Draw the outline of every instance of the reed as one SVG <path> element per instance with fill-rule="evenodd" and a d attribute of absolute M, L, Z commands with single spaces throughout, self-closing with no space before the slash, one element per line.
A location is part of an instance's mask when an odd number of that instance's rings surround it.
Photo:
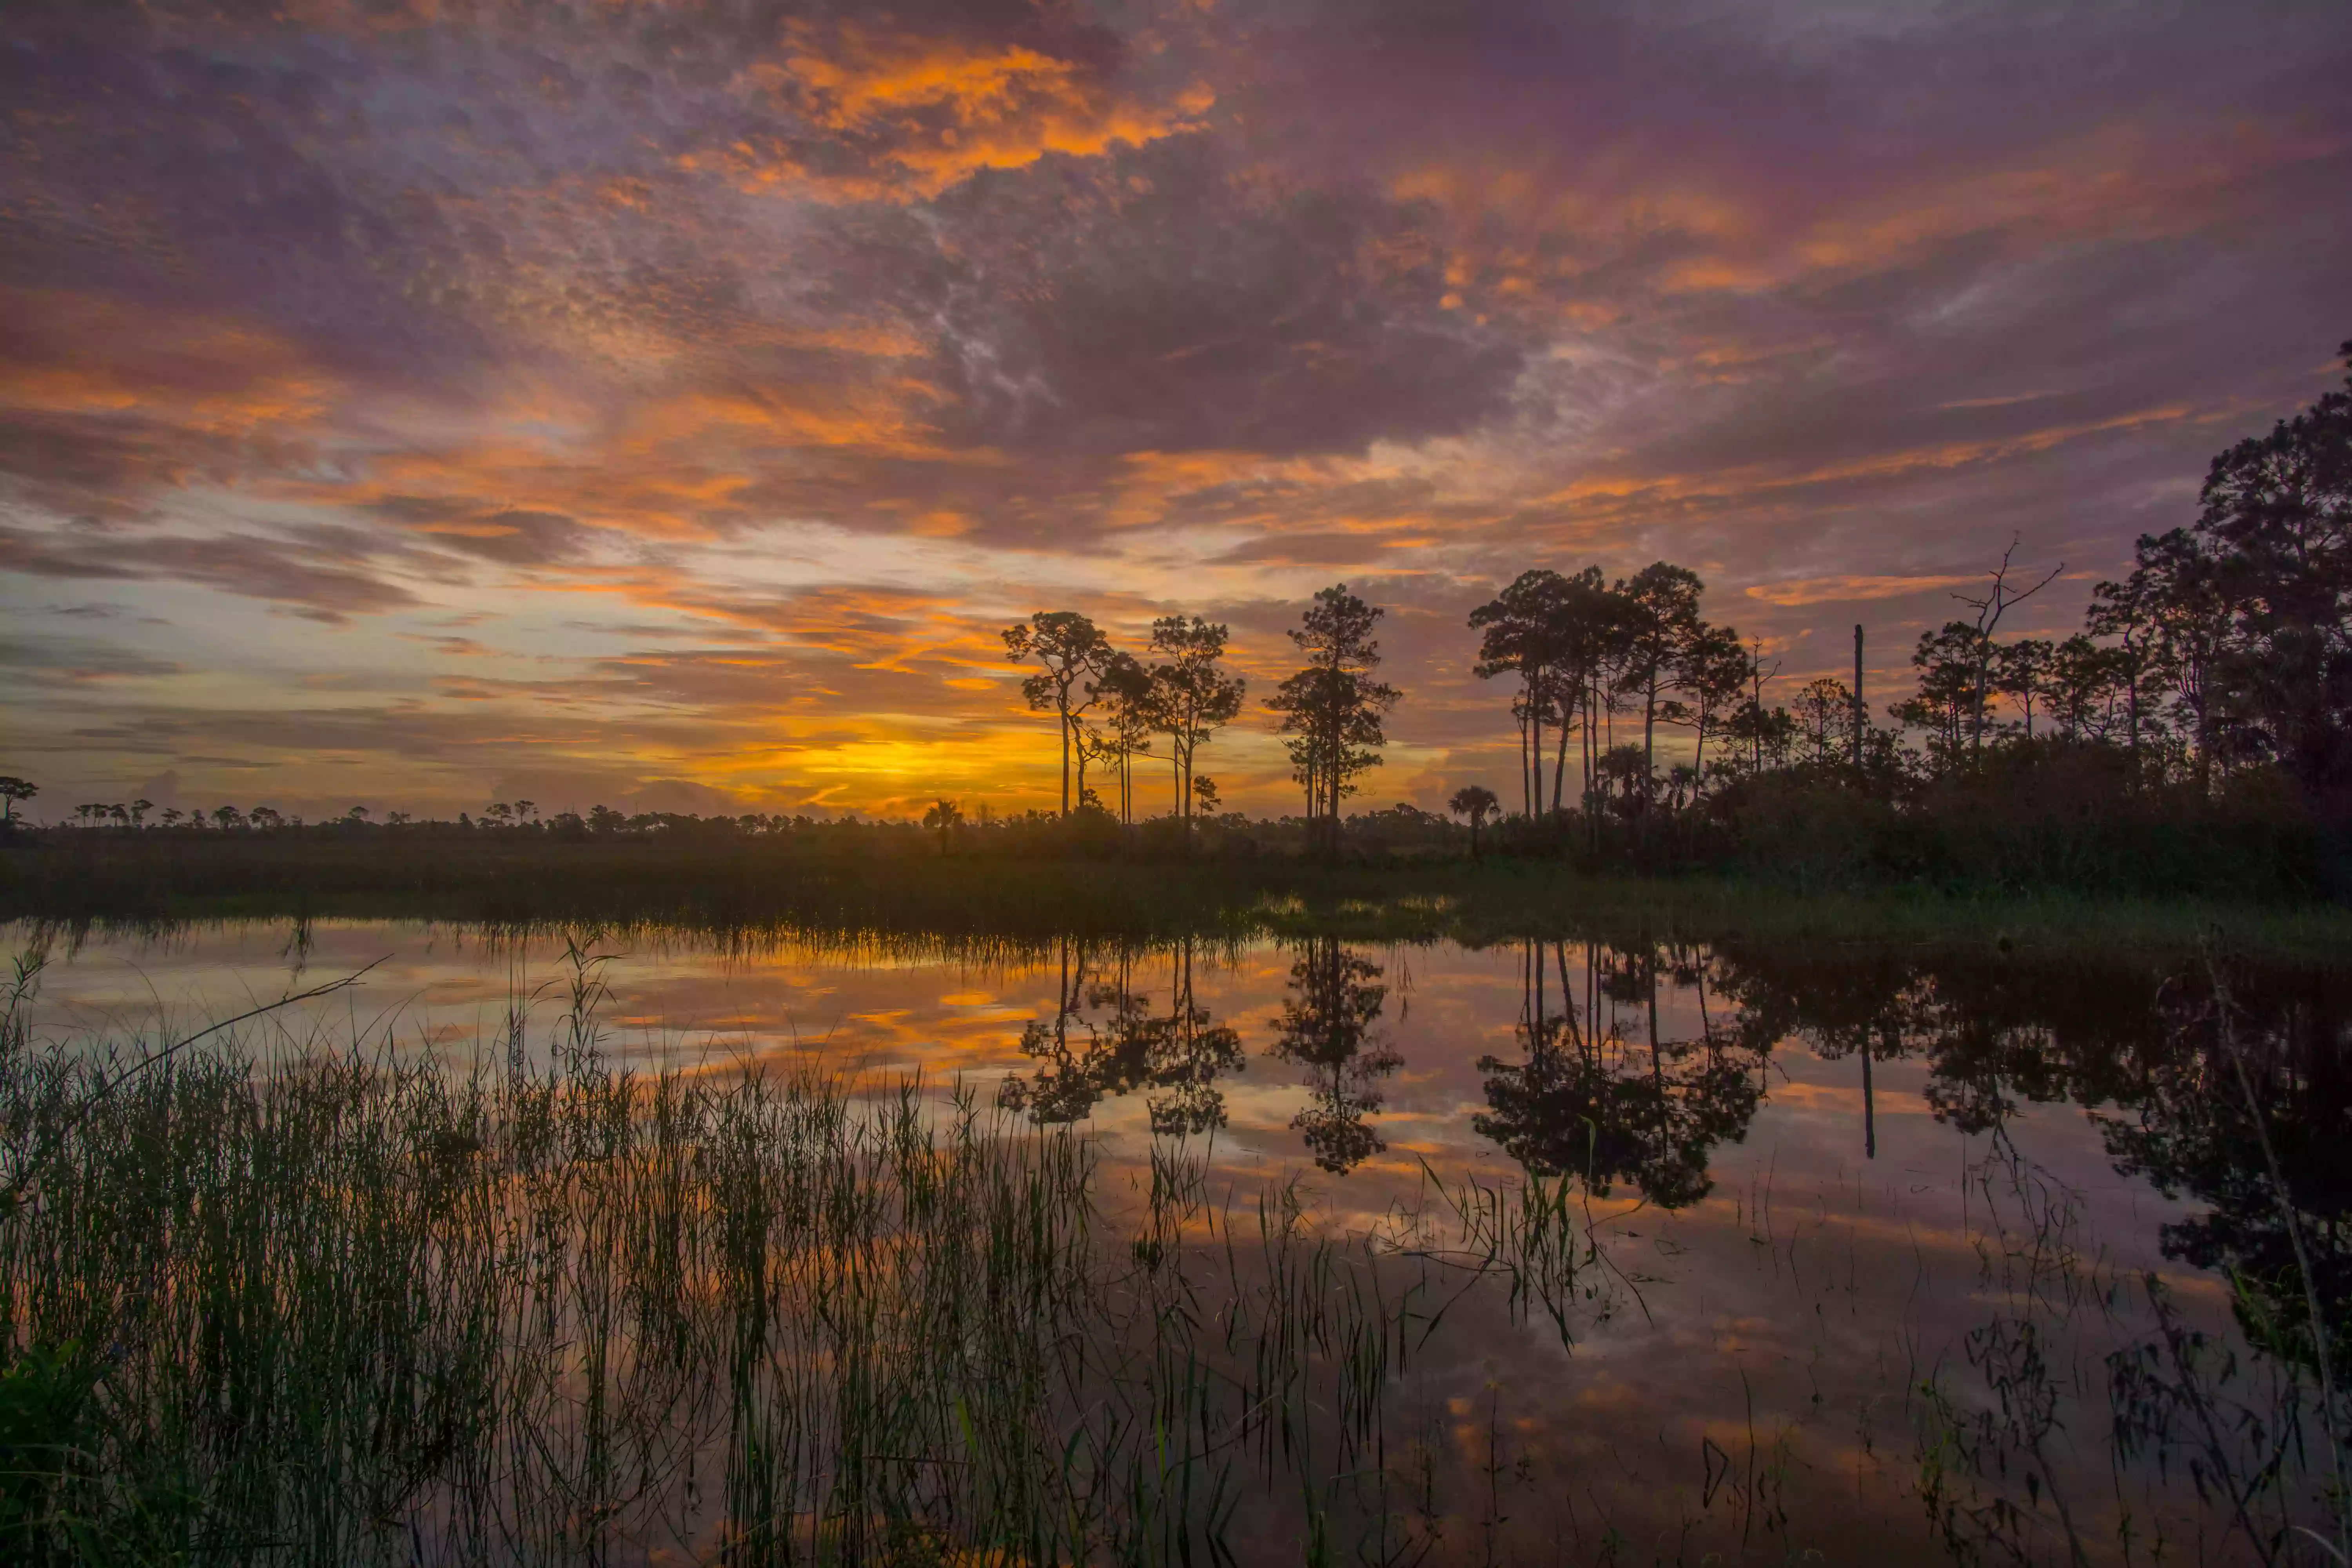
<path fill-rule="evenodd" d="M 861 1085 L 805 1074 L 616 1071 L 600 1048 L 595 956 L 572 950 L 572 1002 L 541 1070 L 518 1052 L 461 1070 L 372 1037 L 266 1058 L 249 1027 L 184 1047 L 36 1047 L 20 1008 L 37 976 L 21 964 L 0 1041 L 0 1134 L 12 1163 L 0 1232 L 0 1555 L 17 1562 L 500 1563 L 637 1559 L 663 1551 L 715 1562 L 1230 1562 L 1244 1500 L 1297 1497 L 1283 1516 L 1322 1540 L 1334 1516 L 1391 1523 L 1381 1449 L 1390 1374 L 1425 1345 L 1445 1300 L 1493 1275 L 1515 1296 L 1565 1300 L 1575 1267 L 1565 1207 L 1473 1192 L 1349 1237 L 1323 1235 L 1294 1185 L 1244 1203 L 1211 1197 L 1206 1150 L 1163 1142 L 1134 1204 L 1108 1202 L 1097 1145 L 1080 1132 L 1029 1127 L 960 1086 Z"/>
<path fill-rule="evenodd" d="M 40 964 L 27 956 L 0 995 L 0 1562 L 971 1563 L 1517 1561 L 1538 1541 L 1538 1500 L 1580 1485 L 1591 1531 L 1565 1561 L 1624 1561 L 1669 1503 L 1727 1560 L 1782 1560 L 1856 1524 L 1862 1503 L 1739 1374 L 1746 1436 L 1696 1428 L 1689 1499 L 1672 1504 L 1673 1463 L 1598 1495 L 1591 1477 L 1513 1457 L 1503 1372 L 1470 1370 L 1482 1354 L 1573 1347 L 1649 1322 L 1663 1237 L 1638 1238 L 1591 1173 L 1420 1174 L 1389 1207 L 1334 1227 L 1297 1180 L 1225 1185 L 1209 1137 L 1160 1136 L 1124 1163 L 1091 1134 L 1021 1117 L 961 1084 L 857 1081 L 808 1070 L 623 1071 L 604 1048 L 602 950 L 576 933 L 563 955 L 568 1005 L 530 1041 L 524 1005 L 479 1062 L 449 1063 L 380 1033 L 287 1038 L 271 1011 L 195 1036 L 37 1043 L 25 1024 Z M 2233 1337 L 2186 1313 L 2164 1282 L 2119 1271 L 2089 1234 L 2084 1194 L 2022 1156 L 1997 1115 L 1962 1212 L 1986 1318 L 1950 1347 L 1919 1343 L 1899 1386 L 1918 1442 L 1904 1542 L 1965 1560 L 2131 1562 L 2180 1542 L 2222 1561 L 2333 1562 L 2345 1512 L 2313 1439 L 2340 1427 L 2335 1390 L 2305 1375 L 2308 1327 Z M 2241 1284 L 2241 1315 L 2277 1325 L 2282 1293 Z M 1778 1258 L 1768 1178 L 1758 1247 Z"/>

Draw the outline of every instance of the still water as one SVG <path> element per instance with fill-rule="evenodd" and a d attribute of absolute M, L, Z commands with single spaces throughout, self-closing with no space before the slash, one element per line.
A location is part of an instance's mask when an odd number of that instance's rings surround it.
<path fill-rule="evenodd" d="M 1202 1559 L 1254 1562 L 2323 1562 L 2336 1532 L 2311 1307 L 2343 1364 L 2352 1280 L 2347 1101 L 2352 978 L 2308 968 L 2013 952 L 1599 940 L 1468 948 L 1306 942 L 950 949 L 667 936 L 499 939 L 447 927 L 359 923 L 217 928 L 57 946 L 32 1009 L 35 1037 L 75 1046 L 180 1032 L 373 964 L 360 984 L 263 1018 L 241 1037 L 262 1066 L 356 1039 L 461 1073 L 540 1071 L 564 1021 L 592 1005 L 604 1058 L 651 1072 L 817 1067 L 880 1090 L 917 1075 L 940 1106 L 963 1092 L 1004 1127 L 1076 1125 L 1100 1139 L 1097 1201 L 1113 1226 L 1176 1168 L 1229 1216 L 1282 1194 L 1319 1236 L 1383 1239 L 1363 1258 L 1413 1258 L 1442 1285 L 1408 1321 L 1356 1441 L 1265 1464 Z M 1563 1307 L 1446 1263 L 1481 1193 L 1515 1202 L 1531 1189 L 1559 1202 L 1590 1262 Z M 662 1541 L 606 1540 L 611 1555 L 680 1561 L 715 1554 L 723 1529 L 690 1520 Z"/>

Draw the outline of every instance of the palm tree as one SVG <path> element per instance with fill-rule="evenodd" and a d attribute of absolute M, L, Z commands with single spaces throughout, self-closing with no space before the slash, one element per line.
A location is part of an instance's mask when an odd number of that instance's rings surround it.
<path fill-rule="evenodd" d="M 926 811 L 921 822 L 924 828 L 936 830 L 940 834 L 941 856 L 948 855 L 950 835 L 962 825 L 964 818 L 958 803 L 940 798 Z"/>
<path fill-rule="evenodd" d="M 1452 813 L 1467 818 L 1471 828 L 1471 856 L 1474 860 L 1477 858 L 1480 831 L 1486 817 L 1499 807 L 1499 799 L 1494 792 L 1482 785 L 1471 784 L 1457 790 L 1447 803 Z"/>

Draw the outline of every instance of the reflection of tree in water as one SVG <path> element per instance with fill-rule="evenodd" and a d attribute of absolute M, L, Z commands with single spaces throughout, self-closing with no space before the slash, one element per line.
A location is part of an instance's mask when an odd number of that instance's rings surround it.
<path fill-rule="evenodd" d="M 2285 1218 L 2290 1207 L 2308 1255 L 2339 1368 L 2352 1360 L 2352 988 L 2318 970 L 2241 972 L 2230 984 L 2231 1035 L 2224 1039 L 2211 981 L 2198 966 L 2123 958 L 2097 964 L 1969 949 L 1922 956 L 1864 949 L 1727 944 L 1715 953 L 1720 990 L 1741 1005 L 1744 1029 L 1806 1036 L 1823 1056 L 1924 1057 L 1931 1073 L 1924 1093 L 1937 1120 L 1970 1134 L 2001 1132 L 2024 1106 L 2069 1102 L 2093 1110 L 2115 1166 L 2206 1211 L 2163 1228 L 2166 1255 L 2229 1277 L 2249 1337 L 2308 1361 L 2310 1314 Z M 2262 1151 L 2263 1131 L 2276 1153 L 2288 1203 L 2284 1208 Z"/>
<path fill-rule="evenodd" d="M 1372 1038 L 1372 1024 L 1381 1011 L 1388 988 L 1378 983 L 1384 971 L 1328 937 L 1309 940 L 1294 963 L 1271 1055 L 1307 1067 L 1311 1100 L 1291 1121 L 1321 1167 L 1343 1174 L 1386 1147 L 1364 1119 L 1383 1102 L 1377 1082 L 1402 1066 L 1402 1056 Z"/>
<path fill-rule="evenodd" d="M 1149 994 L 1135 989 L 1136 953 L 1123 945 L 1090 971 L 1087 943 L 1061 943 L 1061 973 L 1054 1018 L 1029 1022 L 1021 1038 L 1022 1052 L 1044 1064 L 1033 1077 L 1010 1076 L 1000 1089 L 1000 1101 L 1044 1123 L 1066 1123 L 1086 1119 L 1101 1100 L 1143 1091 L 1154 1133 L 1196 1133 L 1225 1122 L 1224 1103 L 1215 1080 L 1223 1072 L 1240 1070 L 1245 1058 L 1237 1031 L 1216 1023 L 1193 994 L 1192 942 L 1187 939 L 1170 951 L 1170 1008 L 1163 1014 L 1152 1010 Z M 1099 1022 L 1087 1016 L 1089 1010 L 1108 1014 Z"/>
<path fill-rule="evenodd" d="M 2100 1118 L 2108 1150 L 2121 1173 L 2142 1175 L 2168 1196 L 2189 1195 L 2207 1210 L 2163 1227 L 2166 1254 L 2234 1279 L 2239 1317 L 2250 1338 L 2306 1363 L 2314 1362 L 2311 1310 L 2288 1222 L 2291 1210 L 2326 1323 L 2337 1377 L 2352 1363 L 2352 1012 L 2341 989 L 2275 977 L 2231 984 L 2219 995 L 2205 977 L 2167 987 L 2160 1005 L 2172 1048 L 2152 1057 L 2124 1116 Z M 2263 1147 L 2265 1137 L 2281 1179 L 2274 1184 Z"/>
<path fill-rule="evenodd" d="M 1566 944 L 1530 943 L 1521 966 L 1527 998 L 1518 1032 L 1528 1058 L 1519 1064 L 1483 1058 L 1489 1110 L 1473 1120 L 1476 1129 L 1532 1171 L 1544 1175 L 1579 1174 L 1596 1195 L 1626 1180 L 1651 1200 L 1671 1208 L 1695 1202 L 1711 1190 L 1707 1158 L 1717 1143 L 1742 1139 L 1761 1099 L 1760 1071 L 1769 1047 L 1706 1020 L 1704 959 L 1690 952 L 1582 946 L 1583 1001 L 1570 982 Z M 1696 987 L 1703 1018 L 1698 1040 L 1663 1039 L 1658 1018 L 1659 985 L 1667 981 Z M 1621 1004 L 1637 1008 L 1645 1020 L 1642 1043 L 1628 1042 L 1617 1016 Z M 1546 961 L 1557 970 L 1560 1009 L 1554 1015 L 1546 1000 Z"/>
<path fill-rule="evenodd" d="M 1874 1063 L 1904 1056 L 1904 1031 L 1910 1015 L 1913 966 L 1902 953 L 1885 949 L 1804 949 L 1795 965 L 1748 965 L 1718 955 L 1716 965 L 1721 993 L 1739 1005 L 1735 1032 L 1754 1049 L 1766 1050 L 1790 1036 L 1801 1037 L 1824 1060 L 1856 1060 L 1863 1104 L 1862 1148 L 1866 1158 L 1876 1157 Z"/>

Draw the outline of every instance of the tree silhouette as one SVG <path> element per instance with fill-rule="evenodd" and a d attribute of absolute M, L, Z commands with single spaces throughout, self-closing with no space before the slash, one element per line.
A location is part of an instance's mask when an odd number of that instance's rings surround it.
<path fill-rule="evenodd" d="M 1094 689 L 1104 705 L 1106 720 L 1100 733 L 1092 742 L 1095 756 L 1113 768 L 1118 787 L 1118 816 L 1122 823 L 1132 824 L 1134 808 L 1132 758 L 1150 751 L 1150 737 L 1160 725 L 1159 696 L 1150 672 L 1129 654 L 1114 652 Z"/>
<path fill-rule="evenodd" d="M 1927 731 L 1929 757 L 1941 769 L 1956 768 L 1966 752 L 1978 711 L 1979 677 L 1991 659 L 1974 624 L 1953 620 L 1936 631 L 1923 634 L 1910 659 L 1919 677 L 1914 696 L 1888 706 L 1888 714 L 1901 722 Z"/>
<path fill-rule="evenodd" d="M 2242 440 L 2216 458 L 2201 493 L 2194 554 L 2210 566 L 2209 603 L 2182 616 L 2189 621 L 2221 620 L 2221 636 L 2210 652 L 2210 670 L 2193 698 L 2184 686 L 2182 695 L 2198 714 L 2200 753 L 2219 751 L 2221 760 L 2272 760 L 2317 798 L 2336 799 L 2352 792 L 2352 374 L 2342 390 L 2330 392 L 2265 436 Z M 2352 342 L 2338 351 L 2352 373 Z M 2141 556 L 2150 557 L 2152 541 L 2141 541 Z"/>
<path fill-rule="evenodd" d="M 1997 649 L 1993 671 L 1993 689 L 2018 704 L 2022 715 L 2024 738 L 2030 742 L 2034 738 L 2035 703 L 2048 698 L 2056 649 L 2049 639 L 2023 638 Z"/>
<path fill-rule="evenodd" d="M 0 822 L 14 823 L 13 809 L 16 804 L 29 800 L 39 795 L 38 787 L 26 780 L 10 775 L 0 775 Z"/>
<path fill-rule="evenodd" d="M 1698 609 L 1703 585 L 1695 572 L 1658 561 L 1638 572 L 1616 589 L 1623 626 L 1624 668 L 1619 689 L 1641 696 L 1643 717 L 1642 800 L 1650 798 L 1655 776 L 1655 731 L 1662 694 L 1677 688 L 1685 675 L 1684 653 L 1700 633 Z"/>
<path fill-rule="evenodd" d="M 2018 588 L 2008 581 L 2018 542 L 2015 537 L 1996 568 L 1989 574 L 1990 583 L 1981 595 L 1955 593 L 1952 596 L 1977 612 L 1973 622 L 1952 622 L 1946 631 L 1959 633 L 1956 645 L 1965 648 L 1969 658 L 1967 689 L 1969 703 L 1969 746 L 1971 752 L 1981 752 L 1986 721 L 1986 707 L 1995 687 L 1997 653 L 1994 639 L 2000 623 L 2008 610 L 2037 595 L 2065 570 L 2063 562 L 2029 587 Z"/>
<path fill-rule="evenodd" d="M 1483 634 L 1474 674 L 1483 679 L 1511 672 L 1520 679 L 1520 691 L 1511 707 L 1521 739 L 1520 773 L 1525 814 L 1531 817 L 1541 808 L 1542 727 L 1549 713 L 1558 706 L 1566 672 L 1559 668 L 1569 651 L 1563 635 L 1570 585 L 1557 572 L 1539 569 L 1522 573 L 1499 596 L 1470 613 L 1468 626 Z"/>
<path fill-rule="evenodd" d="M 1213 740 L 1214 732 L 1239 714 L 1246 688 L 1244 679 L 1226 675 L 1218 668 L 1229 637 L 1227 626 L 1194 617 L 1171 616 L 1154 621 L 1150 647 L 1168 661 L 1153 668 L 1151 677 L 1158 727 L 1170 736 L 1175 797 L 1172 809 L 1189 826 L 1194 808 L 1194 766 L 1198 748 Z"/>
<path fill-rule="evenodd" d="M 1732 627 L 1698 625 L 1678 651 L 1679 671 L 1676 683 L 1686 698 L 1663 706 L 1660 717 L 1689 727 L 1695 731 L 1695 750 L 1691 768 L 1694 791 L 1705 789 L 1706 745 L 1709 736 L 1722 733 L 1744 704 L 1752 674 L 1750 658 L 1738 633 Z"/>
<path fill-rule="evenodd" d="M 1310 840 L 1319 827 L 1327 850 L 1337 852 L 1339 803 L 1356 789 L 1354 779 L 1381 763 L 1380 747 L 1385 743 L 1382 718 L 1400 698 L 1395 689 L 1370 678 L 1381 660 L 1370 630 L 1382 613 L 1339 585 L 1320 591 L 1289 637 L 1308 657 L 1307 666 L 1285 680 L 1267 707 L 1280 716 L 1296 777 L 1306 792 Z"/>
<path fill-rule="evenodd" d="M 1791 702 L 1792 712 L 1807 747 L 1810 760 L 1818 765 L 1833 762 L 1850 749 L 1854 707 L 1852 690 L 1844 682 L 1825 676 L 1810 682 Z"/>
<path fill-rule="evenodd" d="M 1596 717 L 1610 708 L 1625 644 L 1625 606 L 1594 565 L 1570 578 L 1545 570 L 1524 573 L 1501 595 L 1472 613 L 1469 625 L 1484 634 L 1474 673 L 1484 678 L 1514 671 L 1521 678 L 1521 690 L 1513 706 L 1522 740 L 1523 796 L 1529 816 L 1546 810 L 1543 784 L 1543 726 L 1552 722 L 1556 736 L 1549 810 L 1562 806 L 1568 744 L 1572 731 L 1580 736 L 1580 770 L 1586 794 L 1591 794 L 1598 752 Z"/>
<path fill-rule="evenodd" d="M 1474 859 L 1477 858 L 1480 831 L 1487 816 L 1499 807 L 1500 803 L 1495 793 L 1482 785 L 1471 784 L 1458 790 L 1449 798 L 1448 806 L 1452 814 L 1466 817 L 1471 830 L 1471 855 Z"/>
<path fill-rule="evenodd" d="M 927 829 L 935 830 L 939 833 L 942 858 L 948 854 L 951 834 L 963 824 L 964 816 L 957 802 L 940 799 L 928 808 L 922 819 L 922 826 Z"/>
<path fill-rule="evenodd" d="M 1072 611 L 1036 612 L 1029 621 L 1005 628 L 1002 637 L 1008 653 L 1017 663 L 1034 658 L 1045 668 L 1024 681 L 1022 690 L 1032 711 L 1056 713 L 1063 737 L 1061 815 L 1066 818 L 1072 807 L 1071 770 L 1074 749 L 1076 753 L 1078 791 L 1083 801 L 1085 752 L 1082 742 L 1082 716 L 1098 694 L 1093 684 L 1107 672 L 1114 650 L 1090 618 Z"/>

